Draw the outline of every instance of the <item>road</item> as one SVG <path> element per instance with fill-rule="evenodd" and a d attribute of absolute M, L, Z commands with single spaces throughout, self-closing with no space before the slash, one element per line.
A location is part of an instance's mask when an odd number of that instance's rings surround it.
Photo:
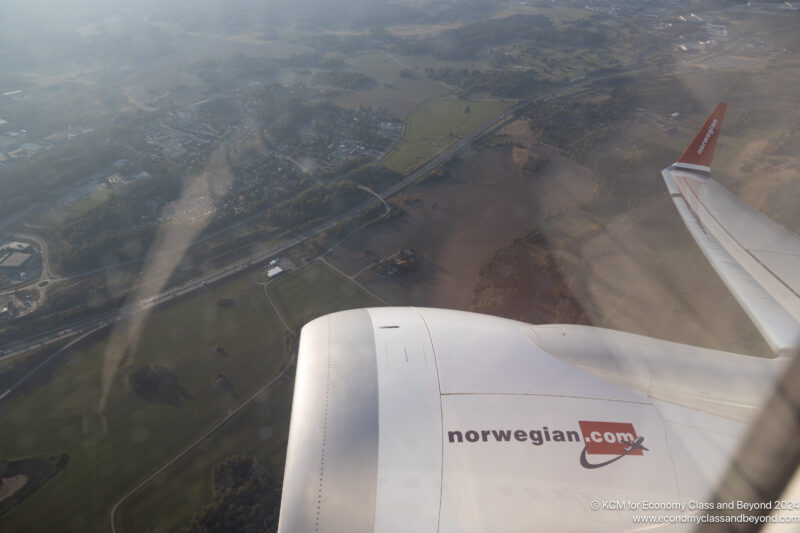
<path fill-rule="evenodd" d="M 117 533 L 116 520 L 116 515 L 119 508 L 124 502 L 139 490 L 174 464 L 211 435 L 240 411 L 249 404 L 281 378 L 282 378 L 291 366 L 291 360 L 284 365 L 279 374 L 277 375 L 232 410 L 228 411 L 227 414 L 197 439 L 181 451 L 169 461 L 160 467 L 116 501 L 111 510 L 110 519 L 112 533 Z"/>
<path fill-rule="evenodd" d="M 283 325 L 286 331 L 290 331 L 291 329 L 289 325 L 283 316 L 280 310 L 271 297 L 269 292 L 268 285 L 273 281 L 271 280 L 261 285 L 265 296 L 271 305 L 276 315 L 279 319 Z"/>
<path fill-rule="evenodd" d="M 0 395 L 0 402 L 19 388 L 33 376 L 37 372 L 52 360 L 60 355 L 73 346 L 81 341 L 99 328 L 95 328 L 75 338 L 61 348 L 54 352 L 24 376 L 21 378 Z"/>
<path fill-rule="evenodd" d="M 344 277 L 348 279 L 360 288 L 385 305 L 390 306 L 391 304 L 381 297 L 371 291 L 363 285 L 357 280 L 355 276 L 351 276 L 346 274 L 326 260 L 324 257 L 320 257 L 321 261 L 325 263 L 329 267 Z"/>
<path fill-rule="evenodd" d="M 60 281 L 70 279 L 76 279 L 114 270 L 123 267 L 144 262 L 154 257 L 178 253 L 183 254 L 188 250 L 209 240 L 225 234 L 263 216 L 265 211 L 260 211 L 238 220 L 224 227 L 195 239 L 189 244 L 171 248 L 161 249 L 156 253 L 84 271 L 61 277 L 47 271 L 53 281 Z M 267 210 L 277 209 L 291 202 L 297 196 L 292 196 L 269 206 Z M 37 237 L 17 233 L 16 235 L 40 242 L 40 245 L 44 246 Z M 346 177 L 347 173 L 344 173 L 330 181 L 335 183 Z M 257 157 L 250 161 L 258 161 Z M 301 169 L 300 165 L 292 160 Z"/>
<path fill-rule="evenodd" d="M 533 102 L 555 98 L 602 79 L 628 75 L 643 68 L 640 64 L 638 68 L 597 78 L 587 79 L 580 83 L 542 96 L 532 101 L 521 102 L 481 126 L 462 139 L 440 151 L 411 172 L 402 180 L 380 195 L 369 191 L 374 196 L 360 205 L 309 231 L 301 234 L 282 244 L 260 252 L 220 269 L 201 279 L 194 280 L 142 301 L 127 304 L 121 308 L 103 313 L 11 343 L 0 347 L 0 361 L 18 356 L 32 349 L 69 338 L 74 338 L 71 342 L 47 358 L 2 395 L 0 399 L 21 385 L 40 369 L 64 351 L 90 334 L 127 317 L 184 296 L 242 272 L 255 264 L 263 262 L 325 231 L 343 220 L 380 202 L 389 209 L 385 199 L 400 192 L 455 156 L 470 145 L 482 135 Z M 286 364 L 279 373 L 214 424 L 209 429 L 117 500 L 112 507 L 110 517 L 112 532 L 117 533 L 116 518 L 119 507 L 134 494 L 185 456 L 284 376 L 290 365 Z M 46 243 L 30 235 L 19 236 L 36 241 L 42 250 L 44 266 L 43 274 L 49 279 L 57 278 L 49 270 Z M 203 240 L 211 238 L 231 229 L 233 226 L 206 236 Z M 90 272 L 95 273 L 122 265 L 115 265 Z M 741 38 L 727 46 L 724 51 L 731 49 Z M 179 250 L 169 250 L 164 253 L 183 252 L 186 248 Z M 248 220 L 237 221 L 234 226 L 242 224 Z M 278 314 L 285 327 L 289 327 L 282 317 Z M 142 260 L 134 260 L 127 263 L 134 263 Z M 270 297 L 264 286 L 265 294 Z"/>
<path fill-rule="evenodd" d="M 312 230 L 305 232 L 276 247 L 260 252 L 210 274 L 204 279 L 194 280 L 143 301 L 125 305 L 119 309 L 97 315 L 17 341 L 0 346 L 0 361 L 18 356 L 29 350 L 111 324 L 133 314 L 167 302 L 203 288 L 206 284 L 217 282 L 236 274 L 256 263 L 264 261 L 316 236 L 345 219 L 373 206 L 379 201 L 387 205 L 385 200 L 406 188 L 471 145 L 476 139 L 499 124 L 512 118 L 516 112 L 535 103 L 561 97 L 584 89 L 586 85 L 602 80 L 628 75 L 643 69 L 644 57 L 643 53 L 634 67 L 629 70 L 587 79 L 575 84 L 520 102 L 477 128 L 463 138 L 440 151 L 414 169 L 402 180 L 379 195 L 370 190 L 374 197 Z M 245 220 L 205 237 L 198 242 L 227 231 Z M 142 261 L 138 259 L 90 272 L 95 273 L 125 264 Z M 165 250 L 160 253 L 174 253 L 182 250 Z"/>
<path fill-rule="evenodd" d="M 7 233 L 2 236 L 4 239 L 15 240 L 32 241 L 36 243 L 41 251 L 42 259 L 42 271 L 40 277 L 32 276 L 29 280 L 0 291 L 0 295 L 4 294 L 13 293 L 19 290 L 24 289 L 34 288 L 39 292 L 40 296 L 39 302 L 36 307 L 42 303 L 45 291 L 41 290 L 39 286 L 42 282 L 47 282 L 46 284 L 57 282 L 64 279 L 52 273 L 49 268 L 50 261 L 46 242 L 42 239 L 33 235 L 15 232 L 16 233 Z"/>
<path fill-rule="evenodd" d="M 462 140 L 447 148 L 419 167 L 402 181 L 391 188 L 382 196 L 367 188 L 363 188 L 372 195 L 372 199 L 324 224 L 308 234 L 299 236 L 286 243 L 267 251 L 257 254 L 208 276 L 204 281 L 194 281 L 144 302 L 128 305 L 117 312 L 115 316 L 110 315 L 100 320 L 112 322 L 130 314 L 184 295 L 205 286 L 205 281 L 214 282 L 238 272 L 242 269 L 273 256 L 322 232 L 345 218 L 370 207 L 377 202 L 382 202 L 387 210 L 381 216 L 388 214 L 390 207 L 384 198 L 395 194 L 416 181 L 433 169 L 453 157 L 470 144 L 478 137 L 507 117 L 516 108 L 526 104 L 519 104 L 506 112 L 484 124 Z M 201 436 L 131 489 L 115 502 L 111 510 L 110 519 L 112 533 L 117 533 L 116 518 L 120 506 L 134 494 L 173 465 L 210 436 L 230 419 L 283 376 L 290 366 L 287 364 L 280 373 L 216 423 Z M 272 302 L 265 283 L 263 289 L 266 297 Z M 278 316 L 283 324 L 288 330 L 288 325 L 278 311 Z M 339 272 L 322 257 L 327 251 L 319 256 L 327 264 Z M 341 274 L 357 283 L 353 278 L 343 273 Z M 94 324 L 97 330 L 97 323 L 90 320 L 89 324 Z M 6 354 L 0 360 L 12 355 Z"/>
<path fill-rule="evenodd" d="M 280 245 L 255 254 L 214 272 L 203 279 L 194 280 L 142 301 L 128 304 L 118 309 L 106 312 L 17 341 L 0 346 L 0 361 L 22 355 L 26 351 L 110 325 L 133 314 L 168 302 L 236 274 L 256 263 L 264 261 L 316 236 L 345 219 L 371 207 L 379 201 L 388 207 L 385 200 L 406 188 L 471 145 L 476 139 L 499 124 L 513 117 L 516 112 L 534 103 L 560 97 L 580 89 L 585 85 L 598 80 L 625 75 L 631 72 L 626 71 L 584 81 L 516 104 L 504 112 L 483 124 L 458 141 L 450 145 L 419 165 L 402 180 L 379 195 L 369 189 L 369 192 L 375 197 L 311 230 L 303 233 Z M 128 264 L 139 262 L 144 259 L 137 259 L 72 276 L 71 278 L 97 273 Z M 229 230 L 247 221 L 247 218 L 219 231 L 204 237 L 190 246 Z M 164 250 L 158 253 L 176 253 L 185 251 L 185 247 L 178 250 Z M 637 63 L 635 70 L 641 66 Z M 45 247 L 41 244 L 44 253 Z"/>
<path fill-rule="evenodd" d="M 373 206 L 379 201 L 387 205 L 385 200 L 406 188 L 471 145 L 476 139 L 499 124 L 512 118 L 516 112 L 535 103 L 561 97 L 584 89 L 586 85 L 602 80 L 628 75 L 644 69 L 644 52 L 635 66 L 628 70 L 593 78 L 588 78 L 580 82 L 531 99 L 522 101 L 477 128 L 463 138 L 440 151 L 414 169 L 402 180 L 379 195 L 370 190 L 373 198 L 309 231 L 303 233 L 282 244 L 258 253 L 227 266 L 201 279 L 194 280 L 142 301 L 128 304 L 119 309 L 103 313 L 17 341 L 0 346 L 0 361 L 18 356 L 29 350 L 112 324 L 135 313 L 166 303 L 200 289 L 211 283 L 215 283 L 237 274 L 254 264 L 262 262 L 320 234 L 345 219 Z M 178 250 L 166 250 L 161 253 L 171 253 Z M 231 228 L 226 228 L 213 235 L 226 231 Z"/>
<path fill-rule="evenodd" d="M 144 300 L 127 304 L 120 308 L 102 313 L 19 340 L 0 346 L 0 361 L 19 356 L 30 350 L 105 327 L 132 315 L 169 302 L 212 284 L 238 274 L 255 264 L 263 262 L 303 242 L 320 234 L 345 219 L 371 207 L 380 202 L 389 209 L 385 199 L 399 192 L 413 183 L 435 168 L 452 158 L 491 128 L 511 116 L 514 111 L 528 105 L 530 102 L 522 102 L 482 125 L 460 140 L 444 149 L 410 173 L 402 180 L 380 195 L 371 190 L 364 188 L 373 196 L 361 204 L 338 216 L 275 247 L 259 252 L 207 275 L 202 279 L 196 279 Z"/>

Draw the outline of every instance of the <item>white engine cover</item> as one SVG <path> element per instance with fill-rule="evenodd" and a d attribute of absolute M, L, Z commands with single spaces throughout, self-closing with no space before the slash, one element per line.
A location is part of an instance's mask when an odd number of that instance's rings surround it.
<path fill-rule="evenodd" d="M 341 312 L 316 319 L 303 328 L 299 353 L 279 531 L 418 532 L 634 531 L 653 527 L 632 522 L 634 514 L 681 514 L 681 510 L 643 512 L 631 505 L 685 503 L 684 514 L 695 513 L 692 502 L 704 502 L 731 456 L 745 423 L 648 396 L 647 389 L 623 386 L 549 353 L 537 344 L 530 325 L 500 318 L 455 311 L 407 308 L 379 308 Z M 750 366 L 748 371 L 761 373 L 767 387 L 778 371 L 765 359 Z M 604 330 L 583 327 L 584 362 L 593 342 Z M 651 339 L 659 353 L 698 349 Z M 593 509 L 592 501 L 601 506 L 627 504 L 623 510 Z M 630 345 L 640 350 L 642 337 L 630 335 Z M 677 524 L 664 527 L 685 530 L 693 524 Z"/>

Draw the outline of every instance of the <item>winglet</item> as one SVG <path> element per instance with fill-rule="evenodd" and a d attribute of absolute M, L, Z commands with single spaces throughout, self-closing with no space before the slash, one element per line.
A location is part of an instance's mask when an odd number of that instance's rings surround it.
<path fill-rule="evenodd" d="M 726 109 L 726 103 L 719 103 L 714 110 L 689 146 L 677 162 L 679 167 L 683 167 L 695 170 L 709 171 L 714 151 L 717 141 Z"/>

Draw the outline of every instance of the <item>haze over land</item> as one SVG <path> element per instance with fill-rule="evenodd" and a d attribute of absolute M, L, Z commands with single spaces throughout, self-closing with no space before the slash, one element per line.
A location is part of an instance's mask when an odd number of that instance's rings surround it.
<path fill-rule="evenodd" d="M 220 526 L 271 530 L 276 524 L 292 390 L 293 360 L 299 327 L 315 316 L 346 308 L 388 304 L 441 306 L 500 315 L 535 323 L 564 322 L 591 324 L 733 351 L 767 354 L 763 341 L 698 251 L 672 207 L 659 171 L 677 158 L 717 101 L 729 102 L 714 166 L 716 179 L 794 232 L 800 228 L 797 80 L 800 76 L 798 12 L 784 2 L 670 1 L 607 0 L 590 2 L 459 0 L 261 2 L 257 1 L 6 0 L 0 4 L 0 527 L 12 531 L 201 531 Z"/>

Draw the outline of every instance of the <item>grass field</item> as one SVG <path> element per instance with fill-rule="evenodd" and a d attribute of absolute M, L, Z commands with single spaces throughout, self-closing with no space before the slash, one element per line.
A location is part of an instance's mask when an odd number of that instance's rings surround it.
<path fill-rule="evenodd" d="M 453 96 L 447 96 L 426 102 L 417 107 L 408 117 L 405 135 L 383 161 L 384 166 L 399 172 L 406 172 L 419 163 L 466 135 L 480 125 L 503 112 L 511 106 L 512 102 L 497 100 L 468 101 L 459 99 Z"/>
<path fill-rule="evenodd" d="M 311 318 L 337 311 L 363 307 L 378 306 L 383 305 L 371 295 L 321 261 L 316 261 L 267 287 L 272 298 L 284 317 L 292 327 L 300 326 Z"/>
<path fill-rule="evenodd" d="M 192 515 L 203 505 L 211 502 L 211 470 L 215 464 L 233 454 L 247 454 L 258 455 L 276 480 L 282 479 L 291 402 L 292 388 L 290 380 L 286 379 L 278 382 L 208 439 L 132 497 L 120 507 L 118 521 L 122 532 L 150 531 L 159 532 L 177 531 L 188 523 Z M 380 305 L 374 298 L 320 260 L 292 273 L 270 285 L 270 294 L 292 327 L 303 325 L 303 317 L 357 307 Z"/>
<path fill-rule="evenodd" d="M 0 531 L 107 531 L 109 508 L 125 491 L 176 454 L 231 408 L 276 374 L 285 359 L 283 329 L 256 281 L 259 276 L 247 275 L 203 291 L 195 297 L 150 316 L 140 342 L 115 377 L 104 413 L 99 412 L 105 338 L 87 347 L 56 371 L 48 381 L 0 411 L 0 457 L 6 459 L 60 452 L 71 455 L 67 468 L 7 514 L 0 516 Z M 187 395 L 180 406 L 146 402 L 126 384 L 131 369 L 143 364 L 168 366 Z M 235 388 L 238 399 L 215 388 L 214 377 L 223 373 Z M 216 303 L 223 298 L 233 299 L 233 305 L 222 307 Z"/>
<path fill-rule="evenodd" d="M 332 102 L 343 107 L 352 108 L 361 105 L 375 105 L 380 106 L 399 119 L 403 118 L 414 109 L 417 104 L 429 99 L 439 97 L 451 91 L 446 85 L 428 78 L 423 71 L 433 60 L 427 57 L 408 56 L 380 51 L 361 54 L 349 57 L 346 62 L 348 66 L 378 82 L 367 90 L 341 91 L 328 98 Z M 471 67 L 473 63 L 461 62 L 453 62 L 453 68 L 465 65 L 461 68 Z M 412 73 L 410 77 L 402 74 Z"/>
<path fill-rule="evenodd" d="M 69 202 L 64 205 L 52 206 L 37 214 L 33 221 L 34 225 L 47 227 L 50 232 L 56 232 L 63 220 L 71 216 L 76 216 L 85 213 L 107 201 L 111 196 L 112 192 L 107 186 L 93 190 L 85 196 L 79 198 Z"/>
<path fill-rule="evenodd" d="M 193 513 L 212 500 L 211 483 L 211 472 L 214 465 L 232 454 L 245 454 L 258 456 L 269 470 L 270 476 L 277 481 L 282 480 L 293 386 L 289 379 L 282 379 L 272 386 L 210 437 L 148 485 L 133 496 L 120 507 L 117 522 L 122 533 L 145 531 L 157 533 L 181 530 L 190 520 Z"/>

